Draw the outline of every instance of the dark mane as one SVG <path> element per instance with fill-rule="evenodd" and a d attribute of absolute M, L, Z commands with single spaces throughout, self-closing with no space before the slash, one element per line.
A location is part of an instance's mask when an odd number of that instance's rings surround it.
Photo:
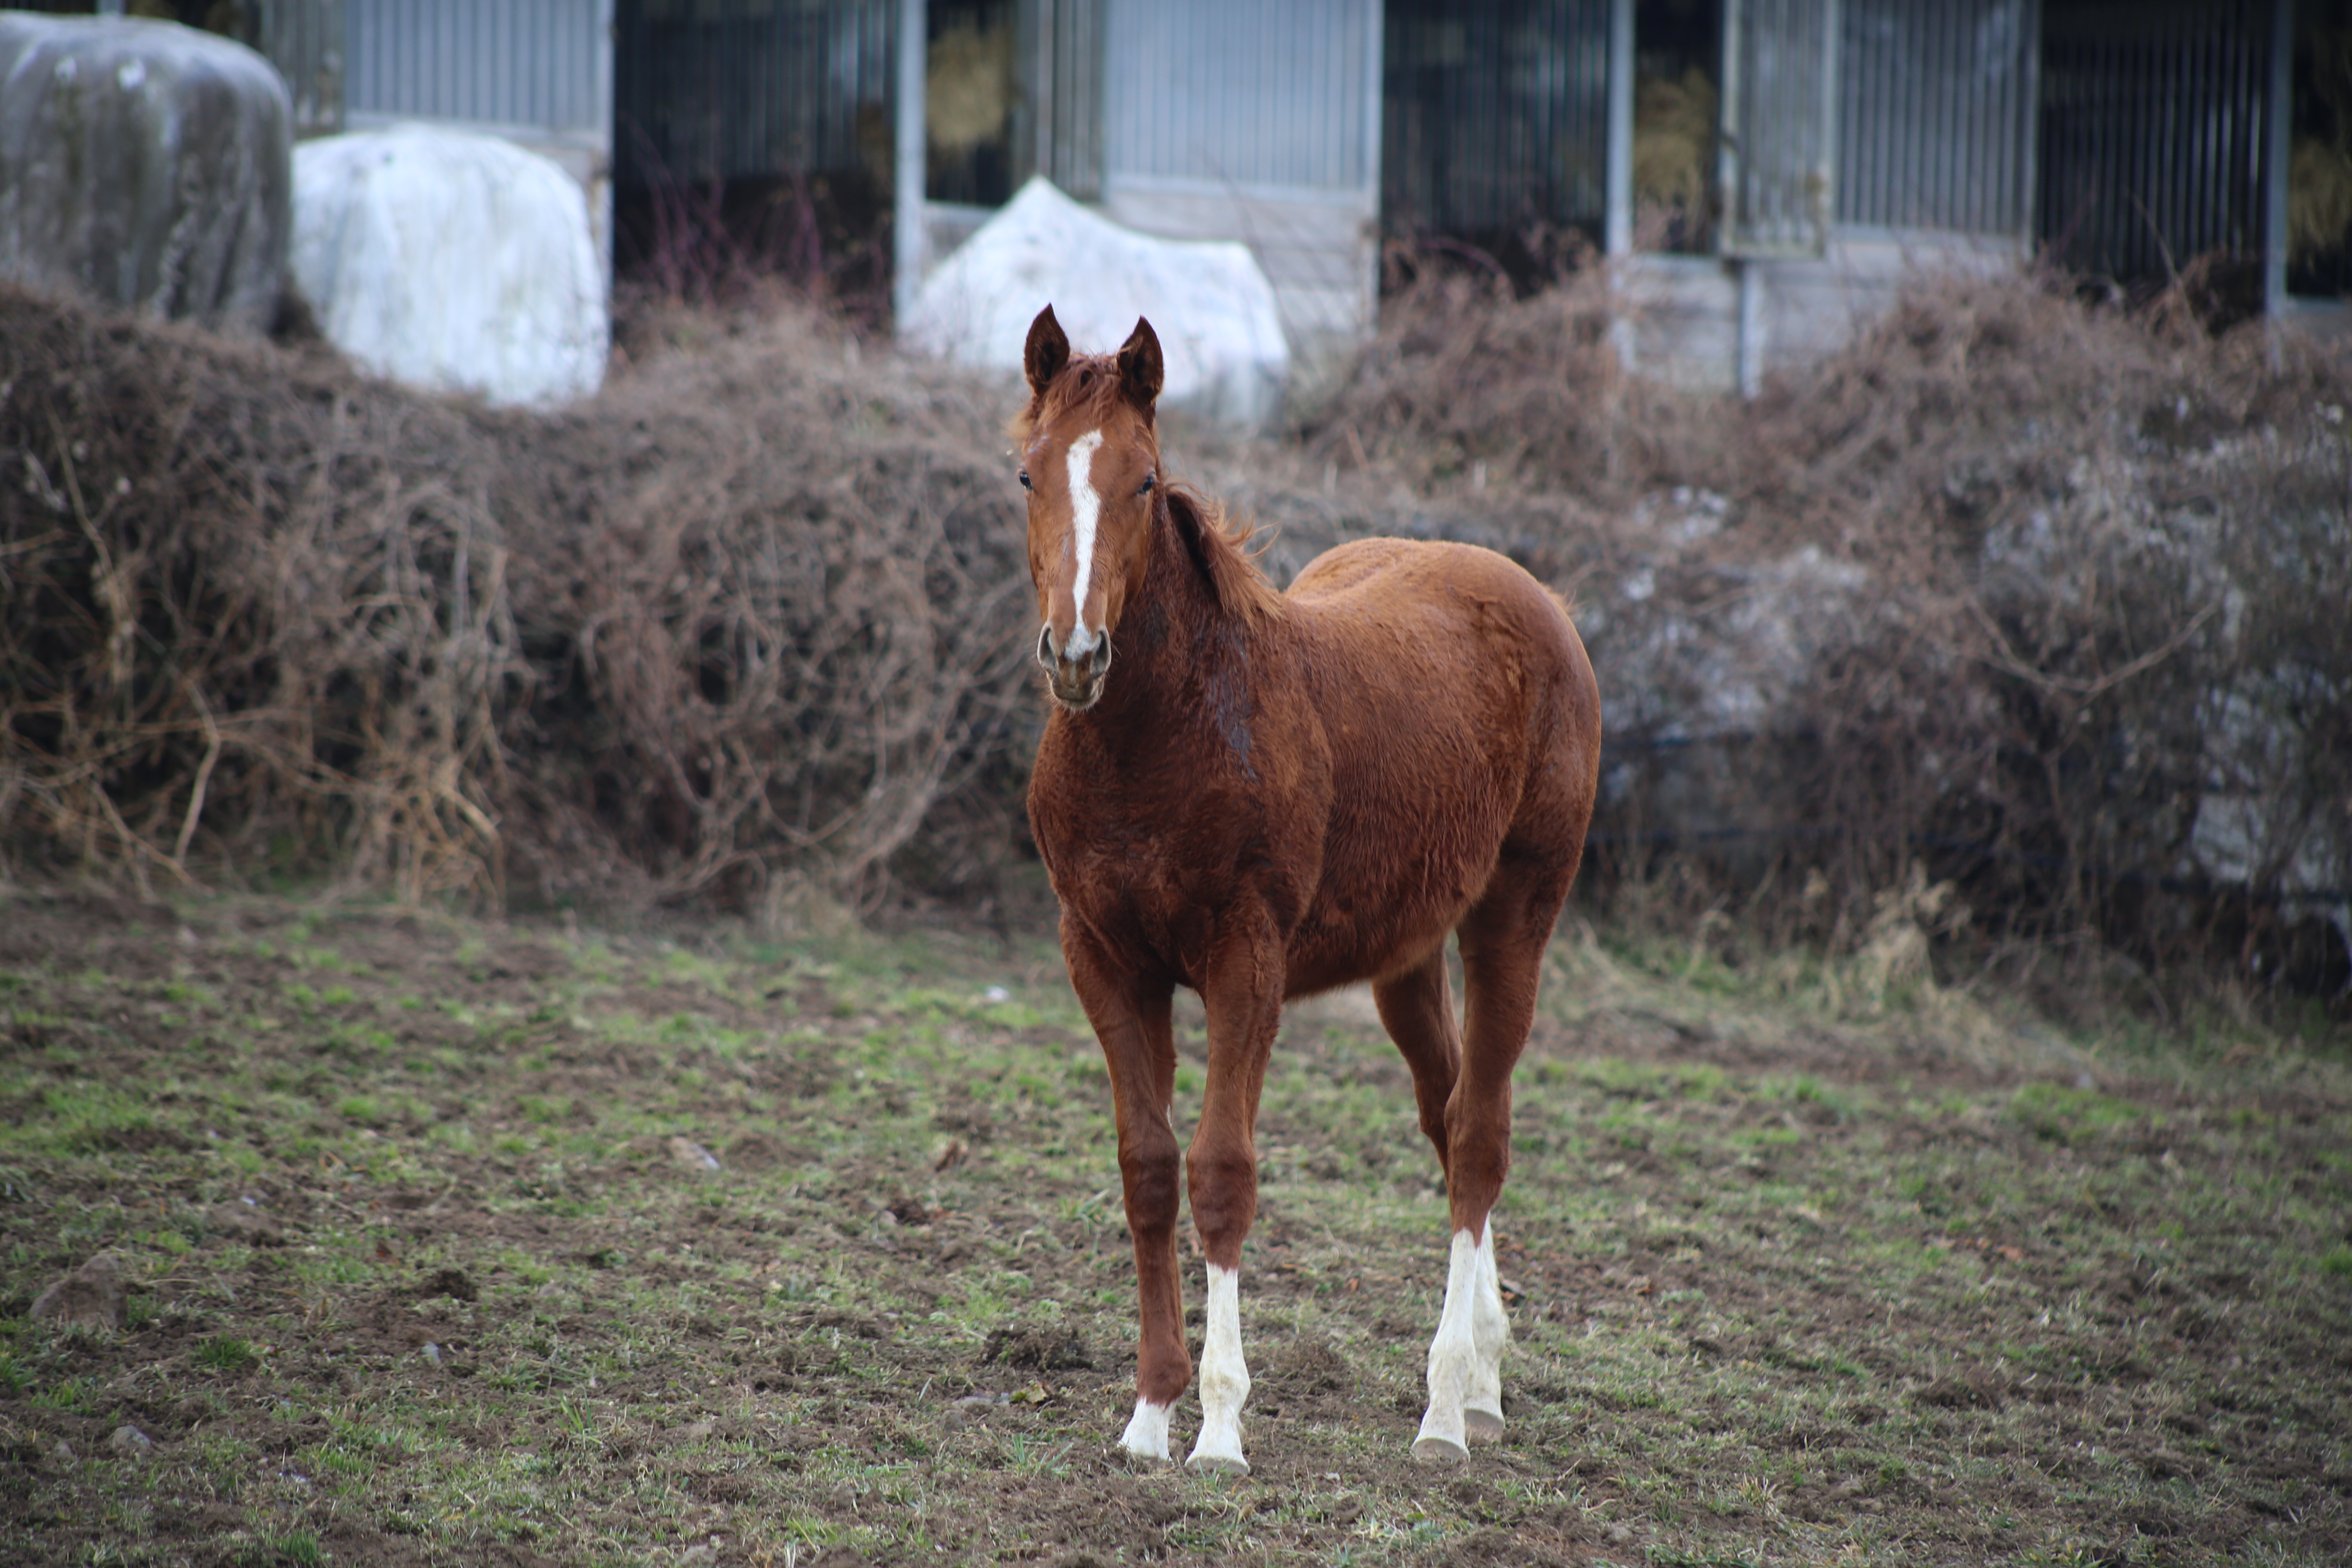
<path fill-rule="evenodd" d="M 1220 503 L 1182 482 L 1166 482 L 1162 490 L 1166 510 L 1188 550 L 1208 581 L 1222 609 L 1251 624 L 1280 616 L 1285 599 L 1258 565 L 1249 545 L 1256 531 L 1253 525 L 1232 519 Z"/>

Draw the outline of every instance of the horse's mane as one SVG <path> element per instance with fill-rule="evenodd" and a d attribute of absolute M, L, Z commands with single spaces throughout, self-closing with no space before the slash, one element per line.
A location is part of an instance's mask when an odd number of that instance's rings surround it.
<path fill-rule="evenodd" d="M 1207 580 L 1221 608 L 1250 624 L 1280 616 L 1285 599 L 1261 568 L 1249 546 L 1255 533 L 1255 525 L 1231 518 L 1221 504 L 1187 484 L 1171 481 L 1161 487 L 1166 509 L 1188 551 Z"/>
<path fill-rule="evenodd" d="M 1286 602 L 1258 565 L 1250 547 L 1255 526 L 1229 517 L 1222 504 L 1186 484 L 1164 480 L 1160 490 L 1166 509 L 1190 554 L 1206 578 L 1221 608 L 1251 623 L 1278 617 Z M 1007 433 L 1017 442 L 1025 442 L 1038 428 L 1071 410 L 1084 407 L 1097 426 L 1108 423 L 1114 413 L 1134 409 L 1126 400 L 1115 354 L 1073 355 L 1065 370 L 1011 422 Z"/>

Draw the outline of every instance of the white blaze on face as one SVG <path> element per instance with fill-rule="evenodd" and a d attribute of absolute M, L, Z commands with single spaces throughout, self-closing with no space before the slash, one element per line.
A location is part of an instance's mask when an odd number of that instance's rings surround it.
<path fill-rule="evenodd" d="M 1103 444 L 1103 433 L 1097 428 L 1075 439 L 1066 450 L 1066 459 L 1072 513 L 1072 540 L 1075 560 L 1072 594 L 1074 613 L 1073 630 L 1062 656 L 1067 658 L 1082 658 L 1092 649 L 1097 635 L 1085 621 L 1086 602 L 1090 586 L 1102 498 L 1091 483 L 1091 466 L 1094 456 Z"/>

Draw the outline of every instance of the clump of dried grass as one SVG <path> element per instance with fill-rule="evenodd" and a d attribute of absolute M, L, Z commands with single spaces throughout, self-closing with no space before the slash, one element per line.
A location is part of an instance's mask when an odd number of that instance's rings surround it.
<path fill-rule="evenodd" d="M 871 892 L 933 805 L 1000 762 L 1024 693 L 1016 631 L 1017 513 L 1006 499 L 989 398 L 902 363 L 862 363 L 856 342 L 805 313 L 782 312 L 698 354 L 664 354 L 582 409 L 551 416 L 494 413 L 363 381 L 322 353 L 304 357 L 128 321 L 11 289 L 0 293 L 0 844 L 16 860 L 126 866 L 142 882 L 327 866 L 407 896 L 503 897 L 518 875 L 542 895 L 754 898 L 783 870 L 810 870 L 845 893 Z M 973 876 L 1004 836 L 1002 822 L 929 850 L 934 876 Z"/>
<path fill-rule="evenodd" d="M 962 155 L 1002 136 L 1013 107 L 1014 29 L 1008 24 L 990 28 L 961 20 L 929 41 L 927 49 L 925 103 L 926 137 L 929 145 L 951 156 Z"/>
<path fill-rule="evenodd" d="M 1635 199 L 1649 216 L 1688 248 L 1701 248 L 1709 235 L 1719 118 L 1716 87 L 1705 71 L 1694 65 L 1677 78 L 1644 74 L 1636 80 L 1633 181 Z"/>

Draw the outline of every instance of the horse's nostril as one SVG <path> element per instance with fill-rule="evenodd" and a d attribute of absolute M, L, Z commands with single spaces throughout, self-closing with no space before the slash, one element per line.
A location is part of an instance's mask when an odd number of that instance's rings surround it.
<path fill-rule="evenodd" d="M 1049 668 L 1055 664 L 1055 658 L 1053 647 L 1051 625 L 1048 623 L 1041 626 L 1034 656 L 1040 664 Z"/>

